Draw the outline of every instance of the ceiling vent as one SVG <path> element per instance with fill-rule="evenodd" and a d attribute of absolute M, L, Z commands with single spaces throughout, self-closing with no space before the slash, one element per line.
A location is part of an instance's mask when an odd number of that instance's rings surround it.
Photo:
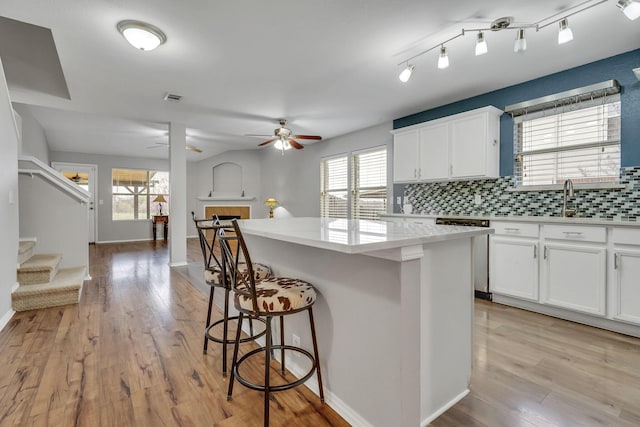
<path fill-rule="evenodd" d="M 180 95 L 170 93 L 166 93 L 163 99 L 166 101 L 179 102 L 182 98 L 182 96 Z"/>

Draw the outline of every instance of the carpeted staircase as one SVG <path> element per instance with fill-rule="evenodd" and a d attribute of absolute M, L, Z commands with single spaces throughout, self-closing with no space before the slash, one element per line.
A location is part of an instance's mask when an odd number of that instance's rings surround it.
<path fill-rule="evenodd" d="M 12 303 L 14 311 L 22 311 L 78 303 L 80 298 L 85 275 L 85 267 L 59 269 L 59 265 L 62 258 L 61 254 L 32 254 L 35 247 L 35 241 L 21 241 L 19 247 L 17 277 L 19 286 L 12 294 Z"/>

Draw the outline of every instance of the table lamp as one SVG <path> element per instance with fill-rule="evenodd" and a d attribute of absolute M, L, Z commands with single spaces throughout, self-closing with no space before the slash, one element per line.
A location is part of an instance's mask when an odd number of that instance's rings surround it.
<path fill-rule="evenodd" d="M 273 213 L 273 209 L 278 205 L 278 201 L 274 198 L 268 198 L 264 203 L 264 205 L 269 207 L 269 218 L 272 219 L 273 219 L 274 215 Z"/>
<path fill-rule="evenodd" d="M 167 203 L 167 201 L 162 194 L 160 195 L 158 195 L 153 201 L 153 202 L 157 202 L 159 205 L 159 215 L 161 216 L 163 215 L 162 210 L 162 203 Z"/>

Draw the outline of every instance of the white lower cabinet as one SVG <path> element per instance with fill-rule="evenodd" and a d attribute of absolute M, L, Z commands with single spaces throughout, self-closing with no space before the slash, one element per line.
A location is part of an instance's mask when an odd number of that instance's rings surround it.
<path fill-rule="evenodd" d="M 640 229 L 627 230 L 616 228 L 612 231 L 613 249 L 612 259 L 613 269 L 611 295 L 612 296 L 611 313 L 613 319 L 619 320 L 640 325 Z"/>
<path fill-rule="evenodd" d="M 615 273 L 614 292 L 615 297 L 614 302 L 614 309 L 613 318 L 637 324 L 640 324 L 640 250 L 616 250 L 614 254 L 614 269 Z"/>
<path fill-rule="evenodd" d="M 490 238 L 490 262 L 489 266 L 490 276 L 490 285 L 492 292 L 533 301 L 538 301 L 538 242 L 534 239 L 506 237 L 497 235 Z"/>
<path fill-rule="evenodd" d="M 606 284 L 606 248 L 584 245 L 560 243 L 545 243 L 543 250 L 542 277 L 541 283 L 542 291 L 542 303 L 547 304 L 591 314 L 604 316 L 606 312 L 605 296 Z"/>

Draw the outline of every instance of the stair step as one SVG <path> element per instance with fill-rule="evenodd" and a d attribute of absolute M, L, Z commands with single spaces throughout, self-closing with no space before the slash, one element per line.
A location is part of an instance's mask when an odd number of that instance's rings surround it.
<path fill-rule="evenodd" d="M 40 284 L 21 285 L 12 294 L 12 306 L 15 311 L 23 311 L 78 303 L 81 295 L 85 274 L 85 267 L 60 269 L 50 283 Z"/>
<path fill-rule="evenodd" d="M 19 266 L 17 276 L 17 280 L 20 285 L 45 284 L 51 282 L 56 274 L 60 262 L 62 258 L 62 254 L 35 254 Z"/>
<path fill-rule="evenodd" d="M 25 240 L 19 242 L 18 261 L 19 265 L 23 263 L 30 258 L 33 254 L 33 250 L 35 246 L 36 242 L 32 240 Z"/>

